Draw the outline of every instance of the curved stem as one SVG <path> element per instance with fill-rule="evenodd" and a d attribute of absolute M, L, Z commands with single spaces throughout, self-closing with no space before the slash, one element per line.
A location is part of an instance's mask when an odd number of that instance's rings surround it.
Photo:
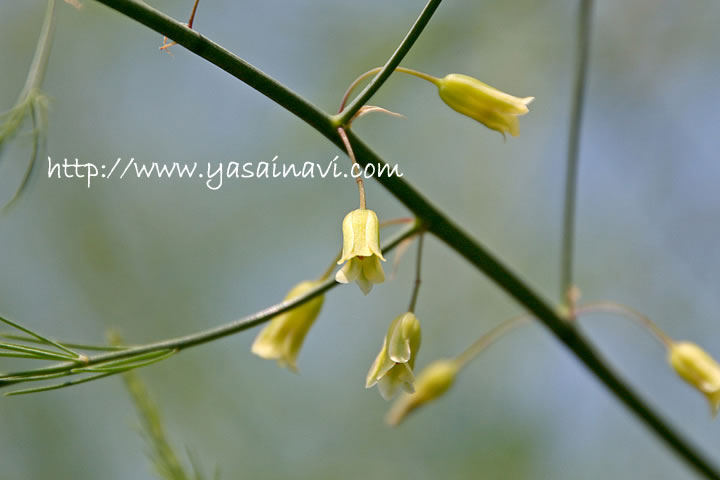
<path fill-rule="evenodd" d="M 362 74 L 352 82 L 344 94 L 339 109 L 339 113 L 342 113 L 344 109 L 348 99 L 351 94 L 357 87 L 363 81 L 369 77 L 377 73 L 383 69 L 383 67 L 376 67 Z M 439 84 L 440 79 L 430 75 L 414 70 L 398 66 L 394 70 L 398 72 L 404 73 L 418 77 L 437 85 Z"/>
<path fill-rule="evenodd" d="M 603 313 L 616 314 L 636 322 L 653 336 L 664 347 L 669 348 L 675 342 L 666 334 L 647 316 L 629 307 L 613 302 L 606 301 L 592 303 L 579 307 L 572 312 L 573 318 L 579 318 L 586 314 Z M 522 315 L 504 321 L 492 329 L 481 337 L 457 357 L 456 361 L 460 368 L 463 368 L 489 346 L 498 340 L 512 329 L 534 318 L 529 315 Z"/>
<path fill-rule="evenodd" d="M 690 465 L 707 478 L 720 480 L 720 473 L 698 450 L 676 432 L 613 371 L 582 335 L 535 292 L 480 244 L 431 203 L 403 178 L 385 175 L 376 177 L 377 181 L 426 224 L 429 231 L 490 278 L 555 334 L 558 339 L 575 354 L 596 377 L 671 448 Z M 254 88 L 310 125 L 340 148 L 343 144 L 332 118 L 286 87 L 225 49 L 147 5 L 134 0 L 96 0 L 165 35 Z M 381 167 L 385 163 L 350 131 L 347 135 L 360 165 L 374 164 Z"/>
<path fill-rule="evenodd" d="M 675 342 L 666 334 L 647 316 L 630 308 L 620 304 L 612 302 L 597 302 L 580 307 L 574 310 L 574 315 L 579 316 L 591 313 L 607 313 L 618 314 L 637 322 L 641 326 L 646 328 L 664 347 L 669 348 Z"/>
<path fill-rule="evenodd" d="M 488 347 L 498 340 L 509 331 L 519 326 L 523 323 L 533 319 L 532 315 L 522 315 L 504 321 L 479 338 L 469 347 L 454 359 L 457 365 L 459 370 L 465 367 L 483 351 Z"/>
<path fill-rule="evenodd" d="M 332 119 L 335 126 L 345 126 L 353 117 L 367 102 L 385 82 L 409 51 L 421 33 L 440 4 L 442 0 L 429 0 L 425 7 L 401 43 L 376 76 L 349 106 Z"/>
<path fill-rule="evenodd" d="M 568 142 L 565 193 L 564 203 L 561 266 L 561 295 L 565 304 L 572 310 L 573 306 L 571 289 L 573 285 L 573 268 L 576 204 L 579 158 L 580 135 L 581 131 L 589 54 L 591 32 L 592 0 L 581 0 L 578 23 L 577 40 L 578 38 L 576 64 L 569 135 Z"/>
<path fill-rule="evenodd" d="M 116 360 L 124 359 L 158 351 L 179 351 L 243 331 L 265 322 L 276 316 L 300 305 L 340 284 L 333 279 L 328 279 L 320 285 L 302 295 L 291 300 L 282 302 L 250 315 L 224 325 L 181 337 L 96 355 L 88 357 L 82 362 L 67 362 L 25 372 L 17 372 L 0 375 L 0 387 L 14 384 L 23 380 L 19 377 L 47 375 L 68 371 L 80 366 L 85 367 Z M 399 232 L 381 246 L 383 251 L 390 251 L 405 239 L 415 234 L 423 228 L 421 223 L 414 223 Z"/>

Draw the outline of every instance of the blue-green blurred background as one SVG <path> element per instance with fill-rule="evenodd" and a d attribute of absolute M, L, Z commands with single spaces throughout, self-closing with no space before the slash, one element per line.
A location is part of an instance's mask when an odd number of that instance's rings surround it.
<path fill-rule="evenodd" d="M 191 448 L 208 468 L 219 466 L 225 479 L 584 479 L 695 478 L 687 469 L 540 326 L 519 330 L 492 348 L 467 370 L 447 396 L 393 431 L 381 422 L 388 405 L 363 382 L 390 320 L 406 308 L 413 274 L 411 249 L 395 278 L 364 297 L 354 285 L 333 290 L 300 355 L 298 376 L 248 352 L 257 329 L 198 348 L 139 372 L 160 404 L 174 444 Z M 357 193 L 352 180 L 235 180 L 213 193 L 200 181 L 115 179 L 86 186 L 83 180 L 48 179 L 46 157 L 18 204 L 0 219 L 0 310 L 12 319 L 57 338 L 101 343 L 108 328 L 118 328 L 128 342 L 143 343 L 215 326 L 275 303 L 298 281 L 320 274 L 339 247 L 341 217 L 356 205 Z M 605 0 L 595 10 L 585 125 L 582 137 L 576 274 L 585 301 L 611 298 L 649 314 L 673 337 L 694 340 L 720 356 L 720 250 L 717 86 L 720 75 L 720 3 L 715 1 Z M 566 0 L 446 1 L 403 64 L 432 74 L 467 73 L 515 95 L 537 97 L 521 123 L 521 136 L 507 140 L 444 106 L 429 83 L 395 75 L 371 101 L 407 116 L 407 121 L 376 115 L 357 121 L 356 130 L 389 162 L 399 164 L 406 177 L 548 298 L 557 299 L 563 175 L 578 3 Z M 328 161 L 340 152 L 312 129 L 236 79 L 176 46 L 171 55 L 157 51 L 163 37 L 90 0 L 82 11 L 59 3 L 56 37 L 44 87 L 52 98 L 46 154 L 109 165 L 119 156 L 143 162 L 211 162 Z M 385 61 L 423 6 L 423 1 L 205 0 L 200 5 L 195 28 L 328 110 L 333 110 L 354 76 Z M 108 479 L 153 478 L 133 407 L 118 377 L 69 389 L 0 401 L 0 479 Z M 521 309 L 484 277 L 434 239 L 428 239 L 424 283 L 417 310 L 425 336 L 417 365 L 460 352 L 476 337 Z M 665 354 L 647 334 L 621 319 L 594 317 L 583 322 L 591 339 L 643 396 L 711 456 L 720 460 L 720 434 L 703 397 L 682 383 L 665 364 Z M 23 84 L 45 8 L 43 0 L 1 1 L 0 6 L 0 107 L 10 108 Z M 3 202 L 13 194 L 30 154 L 30 136 L 19 135 L 0 163 L 0 192 Z M 368 185 L 369 204 L 385 220 L 408 212 L 372 180 Z M 193 2 L 158 0 L 151 4 L 184 21 Z"/>

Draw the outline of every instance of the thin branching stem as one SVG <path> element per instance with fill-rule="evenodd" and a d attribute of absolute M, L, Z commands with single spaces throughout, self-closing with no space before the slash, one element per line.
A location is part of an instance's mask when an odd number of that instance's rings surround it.
<path fill-rule="evenodd" d="M 484 334 L 459 355 L 454 359 L 459 369 L 464 368 L 482 352 L 488 347 L 498 340 L 511 330 L 533 319 L 532 315 L 522 315 L 504 321 L 499 324 L 488 332 Z"/>
<path fill-rule="evenodd" d="M 488 250 L 459 227 L 404 179 L 396 176 L 377 176 L 378 182 L 423 221 L 430 232 L 490 278 L 555 334 L 558 339 L 572 351 L 601 382 L 671 448 L 706 478 L 720 480 L 720 473 L 699 450 L 682 437 L 618 376 L 579 331 L 506 266 L 496 259 Z M 210 40 L 144 3 L 134 0 L 96 0 L 174 40 L 181 45 L 236 77 L 300 118 L 339 147 L 344 148 L 333 118 L 266 74 Z M 348 135 L 358 161 L 363 166 L 371 163 L 381 168 L 386 163 L 349 130 Z M 309 299 L 301 296 L 293 301 L 275 306 L 270 314 L 275 315 Z M 190 344 L 209 341 L 218 337 L 219 332 L 210 331 L 186 342 Z M 252 316 L 229 328 L 237 331 L 260 322 Z M 319 294 L 335 285 L 327 282 L 311 293 Z"/>
<path fill-rule="evenodd" d="M 345 126 L 354 116 L 370 99 L 384 83 L 398 66 L 414 44 L 435 12 L 442 0 L 429 0 L 425 7 L 401 43 L 379 72 L 367 86 L 353 101 L 346 109 L 333 118 L 333 123 L 338 126 Z"/>
<path fill-rule="evenodd" d="M 49 0 L 41 31 L 36 49 L 26 81 L 23 89 L 19 96 L 20 99 L 27 97 L 33 90 L 41 88 L 45 73 L 52 45 L 52 41 L 55 25 L 54 19 L 55 15 L 55 0 Z"/>
<path fill-rule="evenodd" d="M 338 127 L 338 133 L 345 147 L 348 156 L 351 160 L 353 169 L 357 166 L 359 171 L 355 178 L 357 185 L 359 196 L 360 209 L 366 209 L 366 195 L 364 185 L 364 181 L 361 174 L 361 170 L 354 153 L 346 132 L 343 127 Z"/>
<path fill-rule="evenodd" d="M 598 302 L 586 305 L 575 309 L 574 316 L 580 316 L 595 313 L 606 313 L 620 315 L 630 319 L 636 322 L 647 331 L 654 336 L 657 341 L 666 348 L 671 347 L 674 342 L 665 332 L 660 329 L 656 323 L 652 321 L 649 317 L 629 307 L 613 302 Z"/>
<path fill-rule="evenodd" d="M 343 111 L 350 96 L 360 83 L 371 76 L 381 71 L 384 67 L 376 67 L 362 74 L 353 81 L 347 89 L 343 96 L 339 109 L 339 113 Z M 398 72 L 404 73 L 424 79 L 438 86 L 440 79 L 418 71 L 398 66 L 394 70 Z"/>
<path fill-rule="evenodd" d="M 571 111 L 569 136 L 567 150 L 567 160 L 565 182 L 565 189 L 562 236 L 560 293 L 567 307 L 572 310 L 573 265 L 574 255 L 576 204 L 579 163 L 580 136 L 582 124 L 588 65 L 591 34 L 591 27 L 593 0 L 580 0 L 577 36 L 577 53 Z"/>
<path fill-rule="evenodd" d="M 580 318 L 592 314 L 606 313 L 626 318 L 634 322 L 661 344 L 664 348 L 669 348 L 675 343 L 660 327 L 647 316 L 629 307 L 615 302 L 604 301 L 590 303 L 576 308 L 572 314 L 573 318 Z M 464 368 L 483 351 L 513 329 L 532 320 L 532 315 L 521 315 L 502 322 L 481 337 L 455 359 L 460 368 Z"/>
<path fill-rule="evenodd" d="M 224 325 L 181 337 L 148 344 L 117 351 L 100 354 L 88 357 L 80 366 L 78 362 L 67 362 L 33 370 L 4 374 L 0 375 L 0 387 L 12 384 L 20 377 L 35 376 L 65 372 L 75 369 L 86 369 L 95 365 L 118 365 L 115 361 L 127 359 L 128 363 L 134 362 L 138 359 L 144 359 L 165 354 L 160 352 L 169 352 L 173 353 L 243 331 L 265 322 L 276 316 L 300 305 L 340 284 L 333 279 L 328 279 L 318 286 L 304 294 L 291 300 L 285 301 L 264 309 L 256 313 Z M 422 229 L 422 224 L 418 222 L 403 229 L 382 245 L 382 251 L 390 251 L 405 239 L 415 234 Z"/>
<path fill-rule="evenodd" d="M 20 183 L 9 201 L 2 206 L 0 213 L 7 211 L 16 201 L 27 184 L 40 153 L 44 116 L 40 110 L 46 109 L 48 100 L 40 90 L 43 83 L 52 45 L 55 26 L 55 16 L 56 4 L 55 0 L 49 0 L 33 58 L 23 87 L 13 108 L 7 112 L 0 114 L 0 119 L 6 118 L 4 123 L 0 125 L 0 152 L 5 142 L 13 137 L 21 126 L 29 111 L 33 126 L 32 137 L 32 149 L 31 156 Z"/>
<path fill-rule="evenodd" d="M 60 389 L 84 383 L 100 379 L 115 374 L 113 371 L 109 373 L 105 373 L 68 381 L 63 383 L 20 390 L 13 391 L 6 394 L 8 396 L 13 396 L 34 393 L 42 392 Z"/>
<path fill-rule="evenodd" d="M 112 351 L 123 350 L 129 348 L 128 346 L 119 346 L 97 345 L 73 343 L 74 342 L 54 341 L 57 343 L 65 347 L 72 349 L 92 351 Z M 47 341 L 28 336 L 5 333 L 0 333 L 0 339 L 5 339 L 37 344 L 47 344 Z"/>
<path fill-rule="evenodd" d="M 53 346 L 64 352 L 72 357 L 79 358 L 81 355 L 66 346 L 30 330 L 14 322 L 0 316 L 0 322 L 4 323 L 25 333 L 33 337 L 38 342 L 44 344 Z"/>

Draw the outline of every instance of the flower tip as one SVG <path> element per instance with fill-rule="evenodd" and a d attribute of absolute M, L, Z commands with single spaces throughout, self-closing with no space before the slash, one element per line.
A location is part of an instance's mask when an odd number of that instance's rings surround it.
<path fill-rule="evenodd" d="M 349 283 L 349 281 L 345 274 L 345 273 L 342 269 L 338 271 L 337 271 L 335 276 L 335 280 L 339 283 L 345 284 Z"/>
<path fill-rule="evenodd" d="M 669 363 L 679 376 L 705 396 L 710 404 L 711 413 L 714 419 L 720 409 L 720 365 L 707 353 L 696 344 L 688 342 L 678 342 L 670 345 L 669 350 Z"/>
<path fill-rule="evenodd" d="M 358 278 L 357 277 L 356 282 L 359 287 L 364 295 L 366 296 L 372 291 L 373 285 L 372 283 L 364 278 Z"/>
<path fill-rule="evenodd" d="M 521 99 L 522 103 L 526 104 L 524 105 L 529 105 L 533 100 L 534 102 L 535 97 L 531 97 L 533 96 L 529 97 L 526 97 Z"/>
<path fill-rule="evenodd" d="M 290 362 L 288 361 L 278 360 L 278 365 L 281 367 L 287 368 L 289 370 L 293 373 L 297 375 L 301 374 L 300 373 L 295 361 Z"/>
<path fill-rule="evenodd" d="M 258 337 L 251 347 L 251 353 L 252 353 L 260 357 L 265 359 L 274 358 L 273 354 L 274 350 L 271 346 L 264 342 L 260 342 Z"/>

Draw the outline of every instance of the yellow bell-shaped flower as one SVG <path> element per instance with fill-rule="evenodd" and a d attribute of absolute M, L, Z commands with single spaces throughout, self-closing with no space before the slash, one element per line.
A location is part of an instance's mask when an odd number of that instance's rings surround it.
<path fill-rule="evenodd" d="M 324 295 L 319 295 L 300 305 L 273 318 L 269 323 L 257 336 L 251 348 L 252 353 L 267 359 L 276 359 L 279 365 L 288 367 L 293 371 L 297 372 L 296 360 L 303 342 L 310 328 L 319 314 L 324 300 Z M 295 286 L 285 297 L 285 302 L 303 295 L 322 283 L 322 281 L 304 281 Z"/>
<path fill-rule="evenodd" d="M 459 74 L 450 74 L 435 81 L 439 89 L 439 95 L 446 104 L 460 113 L 476 120 L 488 127 L 503 134 L 509 133 L 513 136 L 517 136 L 519 132 L 518 116 L 526 114 L 529 110 L 527 106 L 535 97 L 518 98 L 496 89 L 470 76 Z"/>
<path fill-rule="evenodd" d="M 674 370 L 688 383 L 704 394 L 709 401 L 713 418 L 717 415 L 720 405 L 720 365 L 709 355 L 696 344 L 688 342 L 676 342 L 669 347 L 669 361 Z"/>
<path fill-rule="evenodd" d="M 385 261 L 379 245 L 379 221 L 374 211 L 366 209 L 357 209 L 347 214 L 342 222 L 343 240 L 343 251 L 338 264 L 347 263 L 337 272 L 335 280 L 341 283 L 349 283 L 355 281 L 366 296 L 371 290 L 373 284 L 384 282 L 385 277 L 380 260 Z"/>
<path fill-rule="evenodd" d="M 424 369 L 419 375 L 415 383 L 415 393 L 404 393 L 395 403 L 386 416 L 386 423 L 393 425 L 397 425 L 403 421 L 410 413 L 421 406 L 434 400 L 444 394 L 452 385 L 458 370 L 458 366 L 456 362 L 451 360 L 437 360 Z"/>
<path fill-rule="evenodd" d="M 420 347 L 421 339 L 421 333 L 419 321 L 411 311 L 401 315 L 394 319 L 389 328 L 381 350 L 370 369 L 366 381 L 366 388 L 370 388 L 377 384 L 381 396 L 386 399 L 390 399 L 396 391 L 398 386 L 409 392 L 414 392 L 414 381 L 413 370 L 416 356 Z"/>

